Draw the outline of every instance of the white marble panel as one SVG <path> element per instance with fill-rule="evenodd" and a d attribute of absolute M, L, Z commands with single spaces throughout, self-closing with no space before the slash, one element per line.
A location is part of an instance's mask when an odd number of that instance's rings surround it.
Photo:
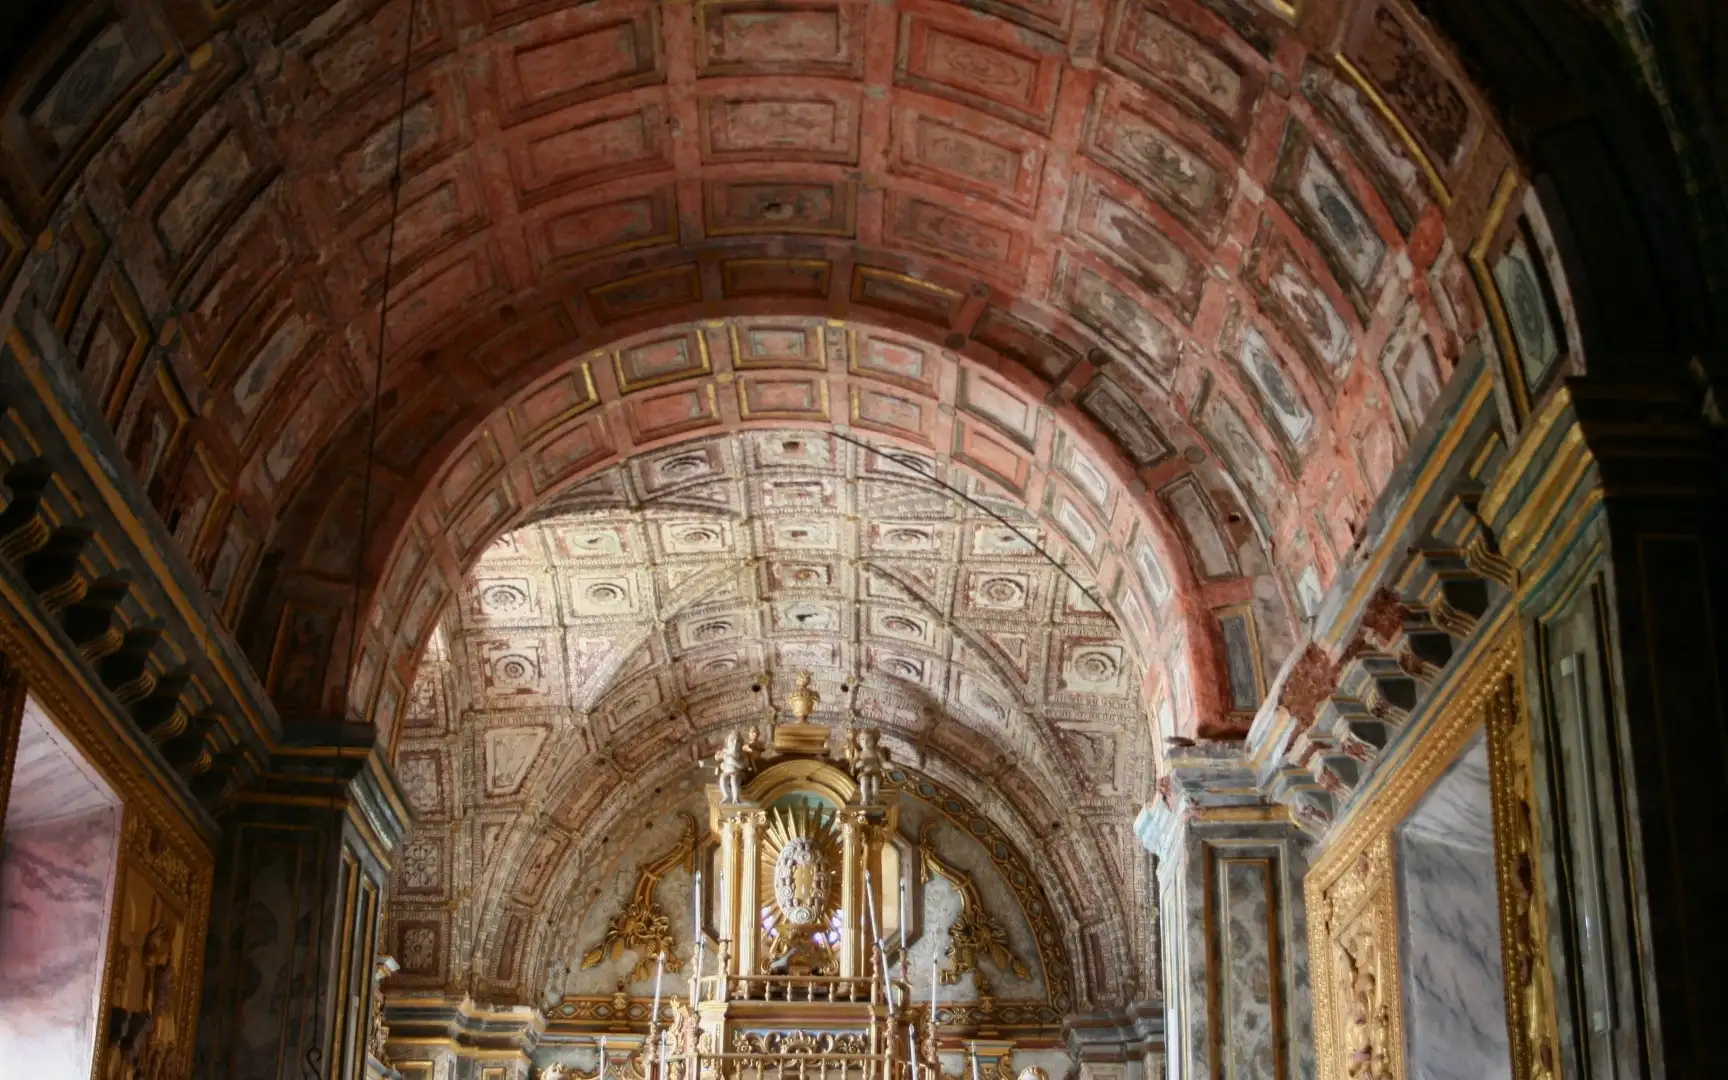
<path fill-rule="evenodd" d="M 1505 1017 L 1489 780 L 1485 745 L 1480 738 L 1434 786 L 1400 829 L 1399 849 L 1405 1026 L 1410 1080 L 1509 1080 L 1512 1074 Z"/>
<path fill-rule="evenodd" d="M 27 698 L 22 718 L 5 823 L 9 830 L 37 825 L 60 818 L 82 815 L 98 808 L 113 805 L 117 801 L 107 785 L 32 698 Z"/>
<path fill-rule="evenodd" d="M 29 1063 L 29 1075 L 50 1078 L 87 1077 L 91 1072 L 119 826 L 119 810 L 113 806 L 99 806 L 80 815 L 25 827 L 9 826 L 0 849 L 0 1062 Z"/>
<path fill-rule="evenodd" d="M 33 1077 L 85 1077 L 91 1072 L 116 861 L 120 816 L 118 802 L 107 784 L 34 699 L 26 699 L 0 851 L 0 1075 L 8 1075 L 6 1062 L 28 1062 Z"/>

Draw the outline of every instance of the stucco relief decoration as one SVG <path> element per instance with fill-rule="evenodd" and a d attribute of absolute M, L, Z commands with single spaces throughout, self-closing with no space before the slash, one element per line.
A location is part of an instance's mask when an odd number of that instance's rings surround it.
<path fill-rule="evenodd" d="M 403 930 L 401 938 L 404 970 L 412 972 L 426 972 L 434 969 L 437 961 L 437 932 L 434 928 L 425 926 L 414 926 Z"/>
<path fill-rule="evenodd" d="M 944 954 L 945 964 L 938 975 L 945 984 L 957 983 L 965 972 L 973 972 L 981 994 L 989 984 L 978 960 L 987 956 L 998 969 L 1021 979 L 1030 979 L 1030 966 L 1015 953 L 1004 925 L 986 912 L 977 888 L 969 874 L 943 861 L 936 853 L 932 837 L 933 825 L 927 824 L 920 830 L 919 847 L 922 881 L 929 881 L 932 873 L 948 881 L 961 896 L 962 908 L 948 929 L 948 943 Z"/>
<path fill-rule="evenodd" d="M 655 970 L 656 958 L 664 952 L 667 971 L 681 971 L 683 962 L 676 952 L 669 917 L 655 904 L 654 893 L 661 877 L 692 854 L 697 833 L 695 820 L 689 814 L 679 813 L 685 825 L 679 840 L 666 850 L 641 865 L 631 899 L 610 922 L 602 941 L 584 953 L 581 967 L 586 969 L 595 967 L 609 958 L 616 960 L 627 950 L 634 950 L 638 957 L 629 979 L 636 981 L 650 977 Z"/>

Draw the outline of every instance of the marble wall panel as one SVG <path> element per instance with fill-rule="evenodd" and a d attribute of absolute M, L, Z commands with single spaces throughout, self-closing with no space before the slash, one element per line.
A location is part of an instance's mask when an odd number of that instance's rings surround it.
<path fill-rule="evenodd" d="M 1276 951 L 1274 862 L 1267 858 L 1220 857 L 1213 868 L 1214 886 L 1219 896 L 1217 951 L 1211 961 L 1219 966 L 1212 976 L 1220 981 L 1222 1011 L 1228 1034 L 1220 1040 L 1226 1076 L 1277 1077 L 1282 1048 L 1278 1045 L 1282 1018 L 1273 973 Z"/>
<path fill-rule="evenodd" d="M 1285 824 L 1198 825 L 1153 813 L 1135 824 L 1142 843 L 1160 856 L 1158 867 L 1166 1000 L 1165 1051 L 1169 1080 L 1221 1077 L 1285 1080 L 1313 1075 L 1312 1049 L 1308 1033 L 1309 993 L 1307 955 L 1301 944 L 1307 929 L 1303 905 L 1291 898 L 1307 867 L 1305 849 Z M 1164 843 L 1171 827 L 1184 830 L 1169 848 Z"/>
<path fill-rule="evenodd" d="M 9 817 L 0 856 L 0 1060 L 28 1064 L 34 1076 L 86 1076 L 91 1072 L 118 842 L 119 809 L 107 804 L 66 818 L 20 827 Z"/>
<path fill-rule="evenodd" d="M 1480 737 L 1432 788 L 1400 829 L 1398 851 L 1407 1064 L 1410 1080 L 1510 1080 L 1513 1074 L 1506 1025 L 1488 764 L 1485 744 Z"/>

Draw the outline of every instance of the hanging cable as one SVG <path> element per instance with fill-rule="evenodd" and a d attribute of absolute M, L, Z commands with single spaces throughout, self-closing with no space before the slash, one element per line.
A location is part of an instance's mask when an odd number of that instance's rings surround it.
<path fill-rule="evenodd" d="M 837 439 L 875 454 L 917 476 L 921 481 L 942 491 L 989 515 L 1063 574 L 1096 606 L 1108 616 L 1109 610 L 1096 593 L 1042 546 L 985 503 L 953 485 L 938 479 L 927 472 L 922 461 L 911 454 L 904 454 L 878 447 L 836 430 L 830 433 Z"/>
<path fill-rule="evenodd" d="M 383 268 L 372 386 L 351 586 L 352 615 L 345 670 L 348 681 L 337 727 L 330 779 L 330 806 L 336 842 L 340 846 L 342 825 L 347 811 L 341 793 L 343 757 L 346 747 L 347 700 L 353 692 L 362 631 L 362 588 L 369 527 L 387 347 L 388 313 L 403 179 L 402 166 L 405 147 L 406 115 L 418 0 L 408 0 L 398 99 L 397 128 L 389 187 L 389 215 Z M 331 866 L 340 859 L 339 849 L 320 861 L 313 939 L 316 955 L 323 956 L 322 934 Z M 318 989 L 313 998 L 314 1018 L 323 1019 L 336 957 L 332 957 L 332 971 L 325 977 L 315 968 L 313 974 Z M 323 1080 L 322 1046 L 316 1041 L 303 1054 L 303 1070 L 307 1080 Z M 337 1033 L 331 1032 L 332 1046 Z M 373 992 L 382 993 L 380 985 Z"/>

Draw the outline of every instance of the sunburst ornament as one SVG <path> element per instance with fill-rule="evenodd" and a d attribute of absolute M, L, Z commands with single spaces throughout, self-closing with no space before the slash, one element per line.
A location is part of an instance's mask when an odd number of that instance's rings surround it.
<path fill-rule="evenodd" d="M 840 850 L 834 815 L 807 804 L 774 808 L 765 836 L 762 868 L 773 903 L 763 905 L 763 927 L 781 950 L 788 948 L 792 939 L 826 930 L 838 903 Z"/>

